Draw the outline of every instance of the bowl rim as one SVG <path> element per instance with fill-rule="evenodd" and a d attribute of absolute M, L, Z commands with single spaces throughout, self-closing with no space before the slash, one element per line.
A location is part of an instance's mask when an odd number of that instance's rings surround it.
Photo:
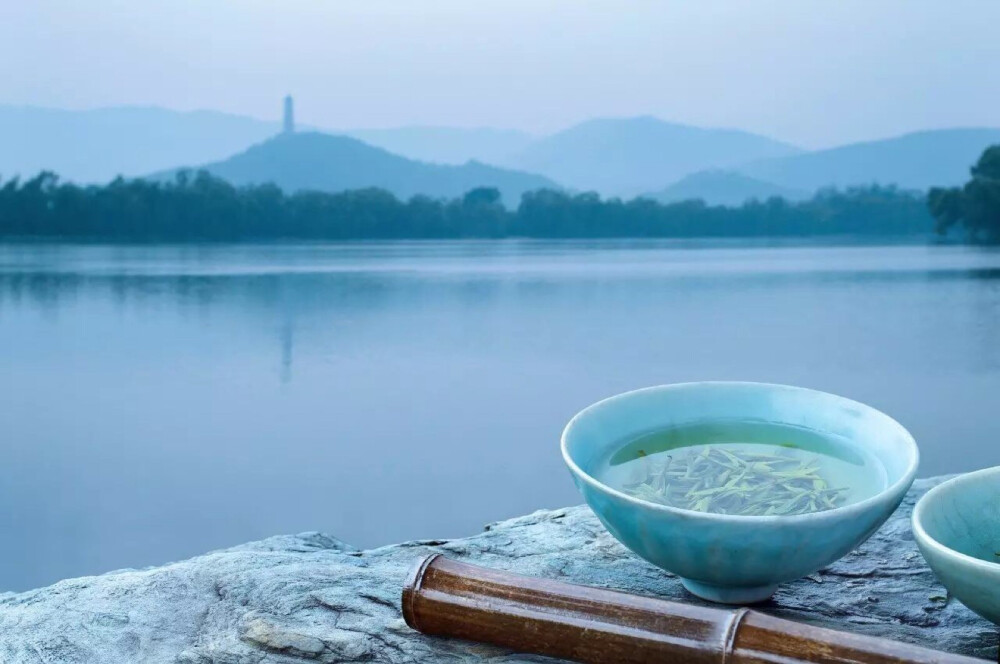
<path fill-rule="evenodd" d="M 863 513 L 889 496 L 901 490 L 904 494 L 915 478 L 919 461 L 919 449 L 911 433 L 895 419 L 872 406 L 838 395 L 809 388 L 773 383 L 746 381 L 690 381 L 650 386 L 620 393 L 595 402 L 578 412 L 564 427 L 560 440 L 560 448 L 564 461 L 572 473 L 595 489 L 640 507 L 681 517 L 711 520 L 744 525 L 806 522 L 818 520 L 834 519 Z M 878 413 L 886 418 L 904 434 L 904 439 L 912 454 L 911 462 L 897 481 L 864 500 L 828 510 L 792 515 L 731 515 L 697 511 L 649 502 L 632 496 L 604 484 L 582 469 L 571 456 L 568 450 L 567 436 L 577 422 L 596 408 L 646 392 L 683 390 L 702 386 L 738 386 L 806 392 L 824 395 Z"/>
<path fill-rule="evenodd" d="M 941 555 L 955 560 L 966 565 L 970 565 L 995 574 L 1000 573 L 1000 562 L 992 562 L 963 553 L 942 543 L 927 532 L 923 525 L 923 514 L 929 504 L 949 487 L 953 488 L 966 482 L 985 476 L 1000 475 L 1000 465 L 961 474 L 945 481 L 927 491 L 917 502 L 911 516 L 911 528 L 918 543 L 922 543 Z"/>

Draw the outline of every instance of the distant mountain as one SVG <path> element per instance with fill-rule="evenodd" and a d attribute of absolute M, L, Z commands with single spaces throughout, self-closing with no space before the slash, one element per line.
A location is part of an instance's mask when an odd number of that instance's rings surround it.
<path fill-rule="evenodd" d="M 54 171 L 64 178 L 84 183 L 104 183 L 118 175 L 137 176 L 187 163 L 201 163 L 221 159 L 275 134 L 280 128 L 277 124 L 241 116 L 209 111 L 182 112 L 150 107 L 120 107 L 81 111 L 71 111 L 32 107 L 0 106 L 0 177 L 31 176 L 44 169 Z"/>
<path fill-rule="evenodd" d="M 707 129 L 668 123 L 652 117 L 591 120 L 534 142 L 503 164 L 542 174 L 568 186 L 584 190 L 594 190 L 604 195 L 628 196 L 659 189 L 692 173 L 708 169 L 729 167 L 755 160 L 792 155 L 801 152 L 798 148 L 769 138 L 737 130 Z"/>
<path fill-rule="evenodd" d="M 1000 129 L 970 128 L 925 131 L 888 139 L 853 144 L 776 159 L 771 159 L 743 165 L 738 169 L 744 174 L 796 189 L 811 190 L 827 186 L 841 187 L 874 183 L 893 184 L 906 189 L 924 189 L 934 186 L 951 186 L 960 184 L 968 178 L 969 169 L 988 145 L 1000 143 Z"/>
<path fill-rule="evenodd" d="M 755 134 L 735 130 L 705 129 L 665 122 L 651 117 L 592 120 L 540 139 L 516 130 L 410 127 L 350 131 L 351 136 L 384 149 L 371 153 L 354 146 L 372 160 L 392 162 L 384 177 L 375 168 L 329 172 L 322 186 L 341 181 L 368 186 L 383 180 L 400 195 L 421 191 L 451 196 L 468 181 L 503 182 L 508 203 L 512 192 L 559 183 L 570 188 L 626 197 L 652 192 L 657 198 L 695 195 L 714 202 L 734 201 L 748 193 L 763 198 L 769 187 L 784 188 L 787 195 L 802 195 L 827 186 L 841 187 L 879 183 L 915 189 L 962 184 L 970 166 L 988 145 L 1000 142 L 1000 129 L 983 128 L 935 130 L 810 152 Z M 79 111 L 0 105 L 0 180 L 50 169 L 66 179 L 84 183 L 104 183 L 119 175 L 135 177 L 199 163 L 223 168 L 229 157 L 280 133 L 279 123 L 212 111 L 183 112 L 151 107 L 120 107 Z M 310 173 L 279 173 L 276 169 L 269 178 L 292 182 L 310 180 Z M 452 170 L 438 170 L 426 161 L 451 165 Z M 734 171 L 758 182 L 738 181 Z M 489 167 L 486 162 L 514 170 Z M 295 170 L 294 159 L 286 166 Z"/>
<path fill-rule="evenodd" d="M 404 200 L 420 193 L 434 197 L 457 197 L 478 186 L 489 186 L 499 188 L 507 205 L 517 205 L 523 192 L 543 188 L 560 188 L 555 182 L 541 176 L 493 167 L 477 162 L 469 162 L 460 166 L 431 164 L 404 158 L 350 137 L 314 132 L 302 132 L 279 135 L 225 160 L 198 167 L 238 185 L 248 184 L 273 183 L 287 191 L 318 190 L 331 192 L 372 187 L 384 188 Z"/>
<path fill-rule="evenodd" d="M 780 186 L 732 171 L 710 170 L 689 175 L 664 189 L 643 196 L 665 203 L 696 199 L 700 199 L 711 205 L 738 206 L 751 199 L 764 200 L 773 197 L 780 197 L 789 200 L 802 200 L 810 197 L 810 192 Z"/>
<path fill-rule="evenodd" d="M 499 163 L 525 148 L 534 139 L 530 134 L 515 130 L 484 128 L 466 128 L 413 126 L 384 129 L 361 129 L 341 132 L 370 144 L 409 158 L 423 161 L 450 164 L 462 164 L 471 160 L 490 163 Z"/>

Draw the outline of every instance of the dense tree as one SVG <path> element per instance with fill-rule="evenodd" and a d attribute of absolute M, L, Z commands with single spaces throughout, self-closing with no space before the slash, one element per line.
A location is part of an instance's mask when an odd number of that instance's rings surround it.
<path fill-rule="evenodd" d="M 105 186 L 82 186 L 60 182 L 53 173 L 42 173 L 30 179 L 0 182 L 0 236 L 139 242 L 230 241 L 284 239 L 492 238 L 507 237 L 565 238 L 636 237 L 720 237 L 846 235 L 901 235 L 928 234 L 932 222 L 922 195 L 881 187 L 822 191 L 809 201 L 794 204 L 779 198 L 751 202 L 736 208 L 707 206 L 699 200 L 664 205 L 648 199 L 604 200 L 594 193 L 573 194 L 547 189 L 526 193 L 517 210 L 506 209 L 496 188 L 476 188 L 455 200 L 443 200 L 418 195 L 405 202 L 380 189 L 364 189 L 332 194 L 310 190 L 287 194 L 273 184 L 238 187 L 204 172 L 181 172 L 171 182 L 118 179 Z M 989 208 L 991 194 L 972 189 L 963 194 L 961 206 L 942 195 L 931 201 L 931 211 L 945 204 L 958 206 L 965 220 L 970 209 Z M 983 161 L 979 180 L 991 181 L 995 161 Z"/>
<path fill-rule="evenodd" d="M 932 188 L 928 194 L 928 206 L 936 222 L 937 231 L 943 234 L 959 224 L 963 227 L 969 239 L 977 242 L 1000 243 L 1000 144 L 986 149 L 975 165 L 970 170 L 971 178 L 962 188 Z"/>

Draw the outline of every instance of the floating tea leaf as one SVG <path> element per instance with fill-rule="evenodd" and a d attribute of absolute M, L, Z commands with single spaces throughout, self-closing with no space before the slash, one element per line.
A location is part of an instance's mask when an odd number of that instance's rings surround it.
<path fill-rule="evenodd" d="M 705 446 L 701 450 L 681 449 L 659 461 L 645 465 L 643 476 L 636 482 L 622 486 L 625 491 L 645 500 L 690 510 L 739 515 L 791 515 L 832 509 L 844 503 L 846 487 L 830 487 L 815 464 L 782 453 L 768 454 Z"/>
<path fill-rule="evenodd" d="M 884 468 L 852 447 L 838 448 L 833 440 L 818 433 L 770 423 L 712 422 L 652 432 L 632 441 L 614 452 L 599 472 L 603 481 L 639 499 L 682 509 L 740 516 L 786 516 L 830 510 L 872 495 L 884 486 Z"/>

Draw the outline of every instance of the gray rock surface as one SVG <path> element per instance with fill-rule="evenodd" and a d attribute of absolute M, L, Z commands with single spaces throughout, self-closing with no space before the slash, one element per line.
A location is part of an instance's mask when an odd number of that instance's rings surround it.
<path fill-rule="evenodd" d="M 67 580 L 46 588 L 0 597 L 0 662 L 119 662 L 251 664 L 305 662 L 520 662 L 547 661 L 470 643 L 425 637 L 410 630 L 401 619 L 398 600 L 405 575 L 417 558 L 434 551 L 475 563 L 528 574 L 695 602 L 673 577 L 640 560 L 612 539 L 585 507 L 540 512 L 489 526 L 477 536 L 447 541 L 418 541 L 361 552 L 331 537 L 315 533 L 276 537 L 152 569 L 118 571 L 100 576 Z M 813 576 L 785 585 L 761 610 L 795 620 L 912 642 L 930 647 L 997 660 L 997 629 L 946 595 L 921 558 L 911 537 L 908 520 L 915 498 L 939 480 L 918 480 L 898 513 L 862 548 Z"/>

